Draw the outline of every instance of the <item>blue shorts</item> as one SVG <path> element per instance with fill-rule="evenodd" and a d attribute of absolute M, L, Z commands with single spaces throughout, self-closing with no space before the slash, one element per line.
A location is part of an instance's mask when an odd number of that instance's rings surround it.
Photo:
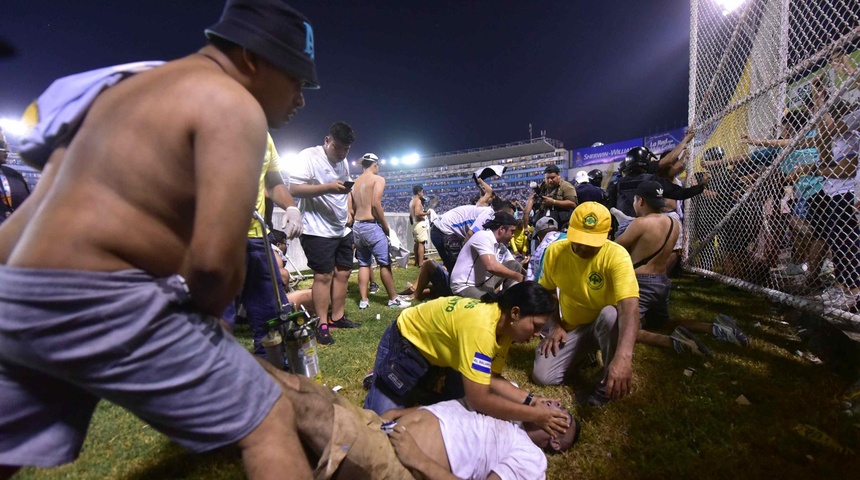
<path fill-rule="evenodd" d="M 72 461 L 78 456 L 94 408 L 100 397 L 126 409 L 184 447 L 198 452 L 237 442 L 256 428 L 265 418 L 280 395 L 280 389 L 245 348 L 221 328 L 217 318 L 192 311 L 184 281 L 178 275 L 157 279 L 141 271 L 97 272 L 0 267 L 0 465 L 54 466 Z"/>
<path fill-rule="evenodd" d="M 436 264 L 436 268 L 429 278 L 431 291 L 438 296 L 454 296 L 452 289 L 451 291 L 449 274 L 442 264 L 433 260 L 429 260 Z"/>
<path fill-rule="evenodd" d="M 389 253 L 389 244 L 388 240 L 379 224 L 375 222 L 361 221 L 356 221 L 353 226 L 353 231 L 354 241 L 356 248 L 356 255 L 360 267 L 370 267 L 374 257 L 378 265 L 383 266 L 387 266 L 391 264 Z"/>

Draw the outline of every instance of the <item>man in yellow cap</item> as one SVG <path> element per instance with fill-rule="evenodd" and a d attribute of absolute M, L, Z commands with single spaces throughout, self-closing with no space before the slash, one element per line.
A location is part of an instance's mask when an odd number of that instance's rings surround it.
<path fill-rule="evenodd" d="M 546 247 L 539 283 L 549 290 L 559 290 L 560 317 L 548 323 L 543 332 L 544 338 L 536 351 L 533 377 L 537 383 L 545 385 L 561 384 L 569 368 L 578 364 L 597 349 L 601 350 L 604 363 L 602 378 L 595 391 L 588 399 L 589 405 L 602 406 L 612 399 L 619 399 L 631 392 L 632 382 L 632 357 L 639 324 L 638 286 L 629 254 L 623 247 L 607 239 L 611 224 L 611 215 L 607 208 L 596 202 L 584 202 L 575 209 L 570 220 L 566 241 L 559 240 Z"/>

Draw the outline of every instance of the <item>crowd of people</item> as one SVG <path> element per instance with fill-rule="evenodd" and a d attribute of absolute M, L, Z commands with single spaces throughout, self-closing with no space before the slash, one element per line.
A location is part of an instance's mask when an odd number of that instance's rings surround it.
<path fill-rule="evenodd" d="M 300 151 L 286 180 L 268 130 L 287 123 L 304 105 L 303 88 L 318 88 L 311 22 L 300 13 L 278 0 L 228 0 L 221 18 L 206 31 L 207 45 L 189 56 L 163 64 L 129 67 L 120 78 L 90 75 L 101 93 L 82 106 L 72 86 L 48 92 L 36 101 L 52 105 L 36 129 L 24 158 L 44 172 L 35 190 L 22 197 L 4 188 L 0 247 L 0 478 L 10 477 L 23 465 L 54 466 L 76 459 L 97 401 L 103 398 L 125 408 L 188 449 L 199 451 L 238 444 L 249 477 L 333 478 L 395 478 L 453 476 L 464 478 L 544 478 L 546 453 L 562 452 L 574 446 L 582 426 L 556 399 L 539 397 L 503 378 L 510 345 L 539 338 L 530 375 L 538 385 L 557 385 L 599 350 L 603 364 L 585 404 L 600 408 L 632 393 L 634 343 L 639 342 L 703 356 L 710 354 L 694 331 L 746 347 L 750 341 L 730 317 L 718 314 L 710 324 L 669 317 L 670 274 L 678 261 L 683 219 L 679 200 L 706 201 L 710 176 L 687 188 L 677 184 L 684 151 L 693 134 L 659 158 L 643 146 L 632 149 L 605 191 L 601 170 L 577 171 L 572 184 L 550 158 L 528 191 L 515 182 L 491 184 L 474 175 L 475 193 L 459 192 L 439 215 L 430 207 L 422 185 L 413 185 L 408 202 L 418 276 L 405 292 L 395 292 L 379 157 L 369 152 L 361 157 L 362 174 L 352 179 L 346 159 L 357 134 L 345 122 L 334 122 L 320 144 Z M 263 359 L 263 338 L 284 302 L 306 304 L 321 320 L 314 334 L 321 345 L 334 344 L 330 329 L 362 327 L 345 314 L 348 282 L 357 256 L 360 311 L 367 307 L 373 261 L 392 308 L 403 309 L 380 337 L 363 410 L 306 377 L 289 374 Z M 807 146 L 817 149 L 818 161 L 793 156 L 783 173 L 795 185 L 801 176 L 821 176 L 820 188 L 805 199 L 813 236 L 835 263 L 836 283 L 820 297 L 828 305 L 853 308 L 859 294 L 855 184 L 860 111 L 846 102 L 833 103 Z M 280 256 L 293 238 L 299 238 L 314 277 L 310 291 L 292 292 Z M 232 320 L 243 310 L 255 341 L 250 353 L 231 336 Z M 265 226 L 266 198 L 287 211 L 269 243 Z M 784 148 L 780 140 L 747 139 L 750 144 Z M 425 243 L 432 242 L 442 262 L 425 258 Z M 713 155 L 703 164 L 748 162 Z M 820 94 L 812 106 L 821 109 L 827 96 Z M 7 148 L 0 138 L 0 159 Z"/>

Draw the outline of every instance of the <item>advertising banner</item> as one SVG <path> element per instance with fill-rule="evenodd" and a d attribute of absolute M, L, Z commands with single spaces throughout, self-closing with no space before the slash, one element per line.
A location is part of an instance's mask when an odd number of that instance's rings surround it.
<path fill-rule="evenodd" d="M 672 150 L 679 144 L 687 132 L 687 128 L 683 127 L 647 137 L 645 137 L 644 144 L 650 151 L 658 155 L 663 152 Z"/>
<path fill-rule="evenodd" d="M 635 147 L 642 146 L 642 139 L 638 138 L 631 140 L 607 144 L 601 146 L 576 149 L 572 151 L 573 165 L 574 168 L 590 165 L 609 163 L 616 161 L 625 156 L 628 150 Z"/>

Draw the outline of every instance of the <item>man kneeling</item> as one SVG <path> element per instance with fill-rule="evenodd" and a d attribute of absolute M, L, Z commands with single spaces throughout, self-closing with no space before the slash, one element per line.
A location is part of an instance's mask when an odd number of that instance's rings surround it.
<path fill-rule="evenodd" d="M 522 426 L 468 410 L 459 399 L 423 407 L 389 411 L 380 416 L 371 411 L 357 407 L 330 390 L 305 377 L 276 372 L 278 379 L 282 380 L 284 393 L 295 409 L 299 434 L 307 448 L 317 458 L 309 458 L 312 464 L 316 463 L 315 478 L 352 478 L 401 479 L 415 476 L 427 478 L 512 479 L 544 479 L 547 466 L 546 458 L 541 449 L 549 453 L 564 452 L 578 440 L 580 425 L 568 411 L 570 425 L 564 437 L 552 438 L 536 425 L 523 422 Z M 547 401 L 547 407 L 563 410 L 558 402 Z"/>

